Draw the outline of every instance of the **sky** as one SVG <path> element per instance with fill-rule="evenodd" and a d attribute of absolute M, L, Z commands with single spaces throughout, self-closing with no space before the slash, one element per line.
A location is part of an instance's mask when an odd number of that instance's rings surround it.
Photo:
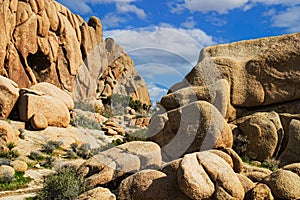
<path fill-rule="evenodd" d="M 103 33 L 104 37 L 110 37 L 115 39 L 116 43 L 122 46 L 135 62 L 135 66 L 141 76 L 145 79 L 151 95 L 152 101 L 157 102 L 167 91 L 174 84 L 181 81 L 184 77 L 197 63 L 200 51 L 204 47 L 219 44 L 279 35 L 296 32 L 300 31 L 300 0 L 181 0 L 80 0 L 56 0 L 66 6 L 73 12 L 80 15 L 87 21 L 92 16 L 97 16 L 101 20 L 103 27 Z"/>

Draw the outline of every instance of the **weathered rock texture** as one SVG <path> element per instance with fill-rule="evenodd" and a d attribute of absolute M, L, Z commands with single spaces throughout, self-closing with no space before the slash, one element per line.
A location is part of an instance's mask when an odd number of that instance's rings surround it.
<path fill-rule="evenodd" d="M 194 130 L 192 125 L 185 125 L 188 118 L 194 114 L 192 108 L 190 113 L 183 116 L 184 110 L 195 102 L 206 101 L 220 112 L 210 120 L 204 117 L 194 118 L 194 124 L 202 123 L 212 127 L 219 121 L 219 115 L 230 124 L 234 137 L 234 143 L 233 147 L 238 153 L 251 159 L 262 161 L 275 158 L 280 160 L 282 165 L 299 161 L 299 147 L 299 128 L 293 120 L 299 120 L 300 98 L 299 88 L 300 84 L 300 33 L 238 42 L 207 47 L 202 50 L 197 65 L 188 73 L 183 81 L 172 86 L 167 95 L 161 99 L 162 109 L 152 117 L 150 127 L 151 139 L 157 142 L 164 148 L 168 148 L 173 142 L 170 138 L 179 133 L 182 127 L 189 127 L 189 129 L 183 128 L 181 140 L 185 143 Z M 178 145 L 171 152 L 178 152 L 183 146 Z M 219 138 L 225 135 L 219 133 Z M 202 125 L 202 130 L 207 129 Z"/>
<path fill-rule="evenodd" d="M 105 97 L 115 93 L 127 95 L 148 104 L 150 103 L 148 91 L 143 80 L 135 71 L 133 62 L 129 56 L 124 52 L 120 46 L 115 45 L 112 39 L 103 40 L 102 35 L 102 26 L 100 20 L 95 17 L 91 17 L 87 23 L 79 16 L 72 13 L 64 6 L 53 0 L 33 0 L 27 1 L 5 0 L 0 3 L 0 26 L 2 27 L 0 31 L 0 74 L 9 78 L 16 82 L 20 88 L 29 87 L 39 82 L 48 82 L 72 93 L 74 97 L 85 98 L 96 98 L 97 94 Z"/>

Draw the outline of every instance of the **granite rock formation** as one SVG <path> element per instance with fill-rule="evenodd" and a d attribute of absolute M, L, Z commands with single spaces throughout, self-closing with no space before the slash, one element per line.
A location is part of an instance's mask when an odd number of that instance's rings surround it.
<path fill-rule="evenodd" d="M 64 6 L 53 0 L 32 0 L 28 1 L 14 0 L 3 0 L 0 5 L 0 26 L 3 27 L 0 31 L 0 74 L 9 78 L 18 84 L 19 88 L 27 88 L 39 82 L 46 82 L 51 83 L 81 99 L 94 99 L 97 97 L 106 97 L 116 93 L 130 96 L 146 104 L 150 104 L 149 94 L 144 81 L 138 74 L 134 68 L 134 64 L 130 57 L 126 54 L 120 46 L 116 45 L 112 39 L 103 40 L 102 35 L 102 26 L 100 20 L 96 17 L 91 17 L 87 23 L 79 16 L 74 14 Z"/>

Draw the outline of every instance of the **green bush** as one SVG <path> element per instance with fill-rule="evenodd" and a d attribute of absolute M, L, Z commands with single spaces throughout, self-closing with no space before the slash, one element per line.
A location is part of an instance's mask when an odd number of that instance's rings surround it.
<path fill-rule="evenodd" d="M 86 191 L 86 188 L 84 184 L 84 178 L 76 173 L 76 171 L 72 169 L 66 168 L 64 168 L 56 173 L 45 177 L 43 184 L 43 187 L 39 193 L 38 191 L 37 199 L 50 200 L 71 200 L 75 199 L 82 193 Z"/>
<path fill-rule="evenodd" d="M 47 154 L 52 154 L 54 151 L 55 150 L 60 148 L 63 143 L 59 141 L 60 142 L 56 141 L 50 141 L 52 140 L 48 141 L 47 142 L 47 143 L 42 146 L 42 152 L 46 153 Z"/>
<path fill-rule="evenodd" d="M 76 117 L 72 119 L 71 125 L 77 127 L 79 126 L 85 128 L 90 129 L 101 130 L 101 124 L 98 122 L 94 120 L 92 120 L 88 118 L 83 115 L 77 115 Z"/>
<path fill-rule="evenodd" d="M 7 144 L 7 148 L 10 150 L 6 151 L 2 150 L 0 152 L 0 158 L 5 158 L 11 160 L 16 158 L 19 157 L 20 154 L 19 153 L 17 150 L 14 150 L 12 149 L 16 147 L 15 143 L 11 142 Z"/>
<path fill-rule="evenodd" d="M 0 191 L 15 190 L 22 188 L 25 188 L 27 185 L 32 179 L 29 177 L 24 177 L 24 173 L 16 172 L 14 176 L 13 181 L 5 183 L 0 183 Z"/>
<path fill-rule="evenodd" d="M 37 161 L 41 161 L 46 159 L 45 158 L 41 153 L 42 152 L 36 151 L 32 151 L 28 156 L 31 160 Z"/>

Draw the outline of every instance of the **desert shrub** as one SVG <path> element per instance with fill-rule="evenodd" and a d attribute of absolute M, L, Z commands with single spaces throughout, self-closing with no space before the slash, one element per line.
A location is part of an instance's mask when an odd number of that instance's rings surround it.
<path fill-rule="evenodd" d="M 263 164 L 261 166 L 265 168 L 267 168 L 273 171 L 279 170 L 278 169 L 279 161 L 273 158 L 269 158 L 271 159 L 268 159 L 261 163 Z"/>
<path fill-rule="evenodd" d="M 52 154 L 54 151 L 55 150 L 60 148 L 63 143 L 60 141 L 55 141 L 49 140 L 51 141 L 47 141 L 47 143 L 42 146 L 42 152 L 46 153 L 47 154 Z"/>
<path fill-rule="evenodd" d="M 37 199 L 50 200 L 69 200 L 76 199 L 79 195 L 85 191 L 86 191 L 86 188 L 84 184 L 84 178 L 76 173 L 76 171 L 72 169 L 68 168 L 64 168 L 54 174 L 45 177 L 43 184 L 43 188 L 38 192 Z"/>
<path fill-rule="evenodd" d="M 16 172 L 14 176 L 15 177 L 10 177 L 13 179 L 8 182 L 4 183 L 0 183 L 0 191 L 15 190 L 26 187 L 28 183 L 32 180 L 30 177 L 24 177 L 24 173 L 18 172 Z"/>
<path fill-rule="evenodd" d="M 78 109 L 86 111 L 95 112 L 95 106 L 93 102 L 85 101 L 76 101 L 74 102 L 74 106 L 77 110 Z"/>
<path fill-rule="evenodd" d="M 46 159 L 45 158 L 41 153 L 42 152 L 36 151 L 32 151 L 28 156 L 31 160 L 37 161 L 41 161 Z"/>
<path fill-rule="evenodd" d="M 47 156 L 45 160 L 42 164 L 41 162 L 41 166 L 42 166 L 46 168 L 52 168 L 53 166 L 54 160 L 55 162 L 55 158 L 51 157 L 53 156 L 48 156 L 48 158 Z"/>
<path fill-rule="evenodd" d="M 20 155 L 18 151 L 13 149 L 14 148 L 16 147 L 15 143 L 11 142 L 7 144 L 8 151 L 2 150 L 0 152 L 0 158 L 5 158 L 11 160 L 16 158 L 20 156 L 18 155 Z"/>
<path fill-rule="evenodd" d="M 78 126 L 89 129 L 101 130 L 101 124 L 98 122 L 94 120 L 92 120 L 88 118 L 83 115 L 77 115 L 74 119 L 73 117 L 72 123 L 71 121 L 72 125 L 73 126 L 78 127 Z"/>

